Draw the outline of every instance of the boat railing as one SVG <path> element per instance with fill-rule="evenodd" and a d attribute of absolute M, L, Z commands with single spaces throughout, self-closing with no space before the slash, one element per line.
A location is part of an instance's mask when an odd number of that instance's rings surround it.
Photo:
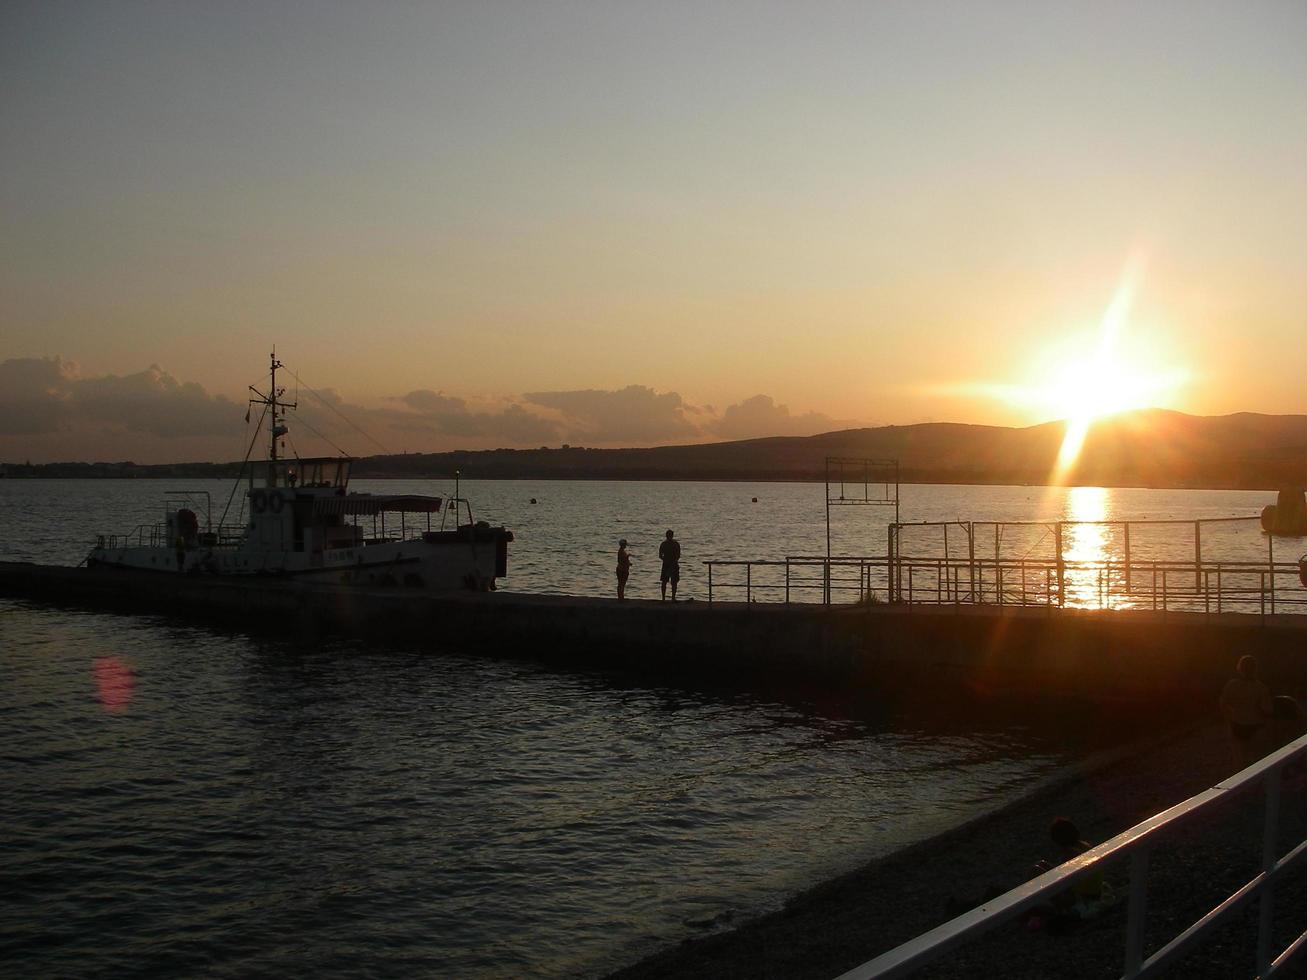
<path fill-rule="evenodd" d="M 96 548 L 110 551 L 140 547 L 173 547 L 176 538 L 170 538 L 167 525 L 162 523 L 140 525 L 128 532 L 119 534 L 101 534 L 96 537 Z M 247 528 L 242 524 L 217 525 L 213 530 L 198 532 L 191 547 L 222 548 L 235 548 L 244 541 Z"/>
<path fill-rule="evenodd" d="M 835 604 L 893 602 L 907 605 L 1025 607 L 1104 609 L 1145 609 L 1159 612 L 1254 613 L 1262 616 L 1283 613 L 1307 613 L 1307 594 L 1297 562 L 1204 561 L 1200 562 L 1150 559 L 1087 561 L 1041 558 L 1007 559 L 899 555 L 893 556 L 793 556 L 772 560 L 707 560 L 708 602 L 725 601 Z"/>
<path fill-rule="evenodd" d="M 1129 870 L 1122 978 L 1157 976 L 1208 940 L 1216 926 L 1236 918 L 1253 902 L 1258 902 L 1254 964 L 1249 964 L 1249 975 L 1268 978 L 1290 974 L 1291 963 L 1307 946 L 1307 931 L 1277 952 L 1272 941 L 1276 888 L 1289 870 L 1307 854 L 1307 839 L 1283 853 L 1280 848 L 1281 799 L 1285 768 L 1307 760 L 1307 736 L 1302 737 L 1221 783 L 1138 824 L 1068 862 L 928 932 L 842 974 L 837 980 L 883 980 L 908 976 L 995 927 L 1048 904 L 1080 880 L 1103 872 L 1105 866 L 1128 859 Z M 1260 786 L 1265 791 L 1260 871 L 1210 911 L 1149 954 L 1146 950 L 1147 888 L 1151 852 L 1167 845 L 1166 836 L 1180 825 Z M 1293 932 L 1302 926 L 1303 910 L 1298 908 Z M 1171 841 L 1172 846 L 1183 849 L 1185 843 Z"/>
<path fill-rule="evenodd" d="M 139 525 L 126 533 L 96 535 L 95 548 L 111 551 L 138 547 L 171 548 L 175 543 L 175 538 L 170 538 L 167 525 L 163 523 Z M 239 547 L 246 539 L 248 528 L 243 524 L 222 524 L 209 531 L 201 531 L 188 543 L 187 548 L 233 549 Z M 420 540 L 424 533 L 431 533 L 421 525 L 416 524 L 399 528 L 389 527 L 386 532 L 362 537 L 359 543 L 369 545 Z"/>

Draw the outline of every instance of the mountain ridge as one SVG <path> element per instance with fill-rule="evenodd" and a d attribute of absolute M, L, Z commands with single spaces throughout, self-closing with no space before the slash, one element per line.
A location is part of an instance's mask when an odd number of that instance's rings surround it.
<path fill-rule="evenodd" d="M 953 422 L 931 422 L 838 430 L 807 436 L 773 436 L 723 442 L 641 448 L 591 449 L 582 447 L 474 450 L 362 457 L 355 462 L 354 475 L 360 478 L 448 479 L 457 470 L 468 479 L 754 480 L 810 481 L 823 479 L 826 456 L 897 459 L 901 483 L 1036 484 L 1050 483 L 1067 424 L 1063 419 L 1021 428 Z M 1271 489 L 1307 483 L 1307 415 L 1270 415 L 1245 411 L 1221 416 L 1196 416 L 1165 409 L 1143 409 L 1098 419 L 1090 428 L 1079 457 L 1058 482 L 1080 485 Z M 3 466 L 7 476 L 70 477 L 215 477 L 235 474 L 240 463 L 137 465 L 129 463 L 61 463 Z"/>

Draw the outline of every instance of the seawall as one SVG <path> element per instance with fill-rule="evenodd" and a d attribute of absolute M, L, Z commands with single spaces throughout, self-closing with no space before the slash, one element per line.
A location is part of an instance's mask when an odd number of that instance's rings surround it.
<path fill-rule="evenodd" d="M 748 685 L 789 685 L 847 694 L 865 689 L 889 694 L 961 691 L 976 699 L 1026 698 L 1058 703 L 1112 704 L 1162 712 L 1171 717 L 1211 713 L 1212 699 L 1242 653 L 1258 655 L 1264 677 L 1276 693 L 1307 694 L 1307 616 L 992 607 L 844 606 L 679 602 L 514 594 L 509 592 L 429 595 L 401 589 L 353 590 L 298 585 L 277 577 L 238 579 L 0 562 L 0 594 L 128 612 L 162 613 L 236 629 L 254 629 L 310 640 L 327 633 L 366 640 L 399 640 L 486 656 L 519 657 Z"/>

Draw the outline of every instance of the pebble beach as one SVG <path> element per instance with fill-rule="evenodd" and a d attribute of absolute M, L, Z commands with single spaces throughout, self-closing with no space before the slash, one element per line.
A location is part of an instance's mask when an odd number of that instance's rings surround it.
<path fill-rule="evenodd" d="M 1226 728 L 1214 724 L 1174 732 L 1094 757 L 1064 770 L 1006 808 L 874 862 L 796 896 L 780 910 L 727 932 L 690 940 L 614 974 L 612 980 L 658 980 L 691 977 L 744 978 L 805 978 L 828 980 L 1031 878 L 1033 862 L 1046 855 L 1049 823 L 1059 815 L 1073 819 L 1087 841 L 1097 844 L 1221 781 L 1234 769 Z M 1260 864 L 1264 804 L 1256 790 L 1176 827 L 1162 838 L 1151 854 L 1145 951 L 1155 951 L 1253 877 Z M 1057 935 L 1031 928 L 1023 918 L 996 928 L 915 975 L 932 978 L 1105 978 L 1121 976 L 1125 941 L 1125 898 L 1096 918 Z M 1172 976 L 1224 978 L 1255 975 L 1256 902 L 1250 904 L 1212 932 L 1209 942 L 1171 968 Z M 1276 896 L 1275 950 L 1282 949 L 1307 926 L 1307 873 L 1294 873 Z M 1286 773 L 1281 812 L 1280 855 L 1307 836 L 1307 774 L 1301 766 Z M 1129 884 L 1125 864 L 1108 868 L 1108 880 L 1123 897 Z M 1307 975 L 1306 961 L 1292 975 Z"/>

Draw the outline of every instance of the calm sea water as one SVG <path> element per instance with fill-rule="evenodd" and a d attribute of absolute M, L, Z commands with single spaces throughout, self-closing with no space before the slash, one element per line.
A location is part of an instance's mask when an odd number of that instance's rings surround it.
<path fill-rule="evenodd" d="M 860 710 L 636 684 L 618 677 L 478 659 L 438 642 L 379 650 L 335 642 L 311 648 L 147 617 L 98 614 L 0 599 L 0 748 L 7 777 L 0 786 L 0 971 L 13 976 L 170 975 L 595 976 L 671 942 L 726 926 L 826 877 L 999 805 L 1068 760 L 1069 747 L 1028 726 L 1001 720 L 964 729 L 863 706 Z M 507 588 L 587 594 L 609 592 L 616 538 L 630 538 L 635 557 L 632 594 L 656 595 L 656 544 L 668 526 L 684 541 L 683 595 L 703 596 L 698 560 L 822 553 L 825 531 L 821 488 L 800 484 L 464 483 L 478 516 L 516 531 Z M 77 562 L 96 531 L 123 531 L 160 518 L 162 493 L 194 482 L 0 481 L 0 559 Z M 903 520 L 1075 518 L 1184 518 L 1257 513 L 1265 494 L 905 487 Z M 833 531 L 836 552 L 882 553 L 884 516 L 840 513 Z M 1234 553 L 1266 547 L 1260 536 L 1234 532 L 1204 545 Z M 447 485 L 404 481 L 370 488 L 447 493 Z M 212 483 L 216 519 L 230 486 Z"/>

